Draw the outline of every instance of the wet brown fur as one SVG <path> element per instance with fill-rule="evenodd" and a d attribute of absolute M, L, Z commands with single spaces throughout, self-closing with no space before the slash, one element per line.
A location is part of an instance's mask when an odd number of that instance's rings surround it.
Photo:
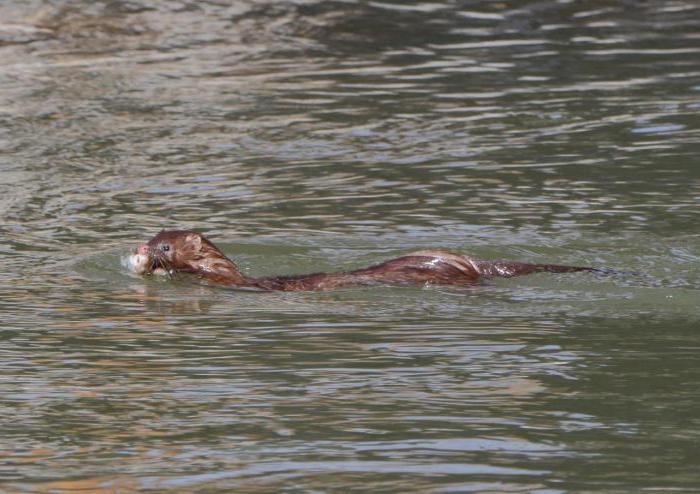
<path fill-rule="evenodd" d="M 148 244 L 148 252 L 151 259 L 149 273 L 161 267 L 171 274 L 179 272 L 193 274 L 215 283 L 273 291 L 297 291 L 328 290 L 342 287 L 375 284 L 420 284 L 424 283 L 458 285 L 472 284 L 484 277 L 509 277 L 540 272 L 562 273 L 581 271 L 598 271 L 594 268 L 543 264 L 531 264 L 508 261 L 488 261 L 476 260 L 466 256 L 439 250 L 419 251 L 365 268 L 347 272 L 253 278 L 242 274 L 236 264 L 225 256 L 213 243 L 197 232 L 185 230 L 161 231 Z"/>

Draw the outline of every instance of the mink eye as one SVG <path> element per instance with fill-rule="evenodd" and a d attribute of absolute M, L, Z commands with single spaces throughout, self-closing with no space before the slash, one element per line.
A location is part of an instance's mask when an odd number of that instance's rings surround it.
<path fill-rule="evenodd" d="M 161 250 L 165 252 L 169 251 L 170 250 L 170 246 L 168 244 L 165 244 L 161 245 Z"/>

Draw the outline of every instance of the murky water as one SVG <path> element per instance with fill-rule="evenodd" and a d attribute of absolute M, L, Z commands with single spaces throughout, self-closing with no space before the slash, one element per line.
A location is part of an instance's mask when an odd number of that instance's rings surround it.
<path fill-rule="evenodd" d="M 0 476 L 3 492 L 434 492 L 697 492 L 700 389 L 700 259 L 698 142 L 700 138 L 700 5 L 691 0 L 645 1 L 356 2 L 237 2 L 36 0 L 0 3 L 0 319 Z M 469 288 L 382 287 L 323 293 L 260 294 L 203 286 L 190 279 L 144 279 L 125 272 L 121 257 L 162 228 L 195 228 L 209 235 L 251 275 L 356 268 L 415 249 L 438 246 L 487 258 L 608 266 L 628 275 L 545 275 L 493 281 Z"/>

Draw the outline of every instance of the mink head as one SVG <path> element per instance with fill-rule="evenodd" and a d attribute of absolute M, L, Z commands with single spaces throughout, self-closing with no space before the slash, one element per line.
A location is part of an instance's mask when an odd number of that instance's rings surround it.
<path fill-rule="evenodd" d="M 237 271 L 235 264 L 231 261 L 211 242 L 199 233 L 187 230 L 175 230 L 167 231 L 163 230 L 147 243 L 149 253 L 153 261 L 152 270 L 160 267 L 171 273 L 178 272 L 202 273 L 218 271 L 224 268 Z"/>

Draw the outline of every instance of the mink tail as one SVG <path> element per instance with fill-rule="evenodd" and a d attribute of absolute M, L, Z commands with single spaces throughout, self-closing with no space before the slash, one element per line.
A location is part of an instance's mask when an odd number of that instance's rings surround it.
<path fill-rule="evenodd" d="M 611 270 L 600 269 L 589 267 L 548 264 L 533 264 L 509 261 L 473 261 L 480 275 L 488 277 L 511 277 L 531 274 L 539 272 L 559 273 L 582 272 L 592 272 L 603 273 L 614 272 Z"/>

